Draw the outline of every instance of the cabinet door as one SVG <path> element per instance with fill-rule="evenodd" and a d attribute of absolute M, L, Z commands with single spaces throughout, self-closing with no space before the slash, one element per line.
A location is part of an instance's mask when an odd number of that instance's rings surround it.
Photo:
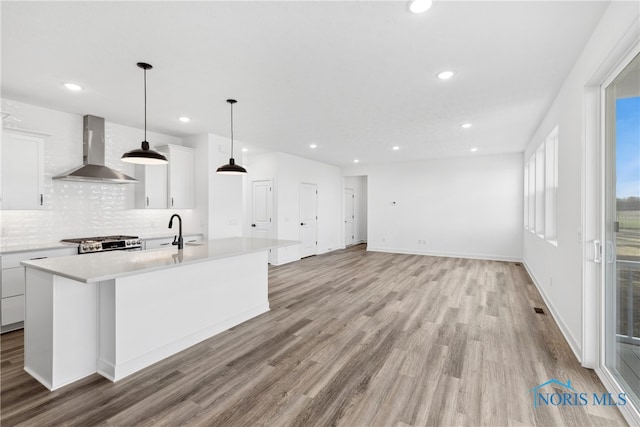
<path fill-rule="evenodd" d="M 2 269 L 1 274 L 2 279 L 0 284 L 1 292 L 0 294 L 1 298 L 6 298 L 24 294 L 25 286 L 25 272 L 23 267 L 13 267 L 15 268 Z"/>
<path fill-rule="evenodd" d="M 21 295 L 8 298 L 3 298 L 0 303 L 0 319 L 2 326 L 18 322 L 24 321 L 24 295 Z"/>
<path fill-rule="evenodd" d="M 187 147 L 178 147 L 170 146 L 169 155 L 169 208 L 176 208 L 189 209 L 194 207 L 194 159 L 193 150 Z"/>
<path fill-rule="evenodd" d="M 32 135 L 16 130 L 3 129 L 0 149 L 1 163 L 0 181 L 1 185 L 0 198 L 0 205 L 2 209 L 42 209 L 44 202 L 43 196 L 44 176 L 44 140 L 42 136 Z"/>
<path fill-rule="evenodd" d="M 164 209 L 168 208 L 168 174 L 167 165 L 136 165 L 136 178 L 142 181 L 136 187 L 136 208 L 155 209 Z"/>

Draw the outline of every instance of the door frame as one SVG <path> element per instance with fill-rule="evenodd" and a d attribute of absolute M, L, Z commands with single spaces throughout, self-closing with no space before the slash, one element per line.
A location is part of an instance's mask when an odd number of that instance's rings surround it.
<path fill-rule="evenodd" d="M 606 88 L 617 76 L 640 52 L 640 25 L 633 25 L 618 44 L 616 48 L 597 69 L 584 87 L 585 103 L 584 126 L 584 146 L 582 152 L 582 217 L 581 238 L 583 259 L 582 268 L 583 295 L 582 302 L 582 366 L 593 369 L 610 393 L 623 393 L 622 387 L 605 365 L 605 279 L 605 270 L 603 262 L 606 256 L 603 243 L 605 239 L 605 165 L 606 135 L 605 118 Z M 622 414 L 631 425 L 640 425 L 640 411 L 631 404 L 619 407 Z"/>

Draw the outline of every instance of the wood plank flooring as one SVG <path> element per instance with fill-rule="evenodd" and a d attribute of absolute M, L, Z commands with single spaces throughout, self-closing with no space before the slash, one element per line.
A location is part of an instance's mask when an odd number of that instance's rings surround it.
<path fill-rule="evenodd" d="M 606 392 L 593 371 L 580 367 L 550 315 L 535 314 L 533 306 L 548 311 L 522 266 L 513 263 L 366 252 L 364 244 L 269 269 L 271 311 L 197 345 L 114 384 L 96 374 L 51 393 L 23 371 L 23 333 L 19 331 L 1 336 L 0 419 L 1 426 L 25 425 L 210 426 L 385 426 L 626 425 L 616 407 L 533 407 L 530 389 L 550 379 L 570 380 L 577 391 Z"/>

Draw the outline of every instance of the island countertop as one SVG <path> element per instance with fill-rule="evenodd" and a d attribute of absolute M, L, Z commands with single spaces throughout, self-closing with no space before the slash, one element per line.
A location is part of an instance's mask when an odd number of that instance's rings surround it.
<path fill-rule="evenodd" d="M 299 241 L 238 237 L 186 243 L 183 250 L 179 250 L 174 246 L 168 248 L 143 251 L 116 251 L 59 257 L 25 261 L 21 262 L 23 266 L 43 271 L 84 283 L 91 283 L 184 265 L 226 258 L 281 247 L 299 244 Z"/>

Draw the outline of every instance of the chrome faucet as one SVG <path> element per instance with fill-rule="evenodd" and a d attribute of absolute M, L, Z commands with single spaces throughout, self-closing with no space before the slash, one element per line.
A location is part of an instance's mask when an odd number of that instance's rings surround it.
<path fill-rule="evenodd" d="M 169 223 L 168 228 L 172 228 L 172 224 L 174 217 L 177 217 L 179 222 L 179 236 L 174 236 L 174 240 L 171 245 L 177 245 L 179 250 L 183 249 L 184 244 L 183 246 L 182 226 L 182 222 L 181 217 L 177 214 L 173 214 L 170 219 Z"/>

